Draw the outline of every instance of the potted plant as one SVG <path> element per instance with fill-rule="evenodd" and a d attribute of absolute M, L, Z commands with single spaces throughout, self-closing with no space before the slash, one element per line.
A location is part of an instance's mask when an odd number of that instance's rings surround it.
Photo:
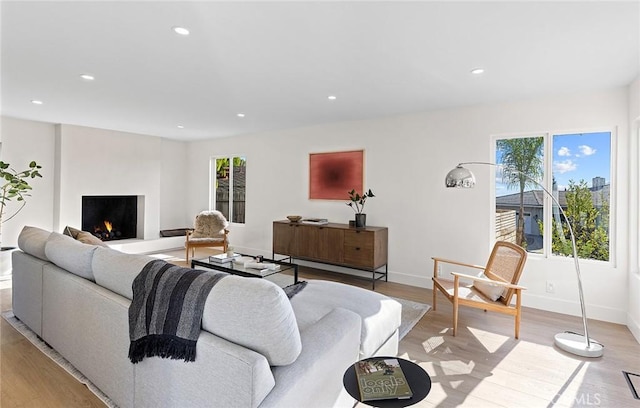
<path fill-rule="evenodd" d="M 355 226 L 358 228 L 364 228 L 366 225 L 366 214 L 363 213 L 365 203 L 367 199 L 371 197 L 375 197 L 371 189 L 361 195 L 353 189 L 349 193 L 350 202 L 346 203 L 349 206 L 355 211 Z"/>
<path fill-rule="evenodd" d="M 26 204 L 26 197 L 30 196 L 29 191 L 33 188 L 29 185 L 28 178 L 42 177 L 38 170 L 42 168 L 34 160 L 29 163 L 28 169 L 18 172 L 10 168 L 10 164 L 0 161 L 0 190 L 0 245 L 1 243 L 1 227 L 3 223 L 14 217 L 23 209 Z M 22 204 L 17 209 L 5 219 L 5 212 L 7 204 L 14 199 Z"/>

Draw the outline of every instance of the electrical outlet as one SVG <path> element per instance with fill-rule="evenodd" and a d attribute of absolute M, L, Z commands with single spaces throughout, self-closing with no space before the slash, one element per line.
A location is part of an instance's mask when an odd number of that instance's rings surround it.
<path fill-rule="evenodd" d="M 441 277 L 442 275 L 442 269 L 441 265 L 438 265 L 437 269 L 437 273 L 438 277 Z"/>
<path fill-rule="evenodd" d="M 555 286 L 553 282 L 551 281 L 546 281 L 546 292 L 549 293 L 555 293 Z"/>

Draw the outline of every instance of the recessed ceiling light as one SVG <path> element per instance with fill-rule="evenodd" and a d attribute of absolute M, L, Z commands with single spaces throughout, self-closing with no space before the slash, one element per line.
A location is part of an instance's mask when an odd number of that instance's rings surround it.
<path fill-rule="evenodd" d="M 174 26 L 172 28 L 174 32 L 180 35 L 186 36 L 190 34 L 190 31 L 184 27 Z"/>
<path fill-rule="evenodd" d="M 237 116 L 241 118 L 245 117 L 245 114 L 243 113 L 238 113 Z"/>
<path fill-rule="evenodd" d="M 32 104 L 41 105 L 43 104 L 43 101 L 39 100 L 31 100 L 31 102 Z"/>
<path fill-rule="evenodd" d="M 178 125 L 177 128 L 182 129 L 184 129 L 184 126 L 182 125 Z"/>
<path fill-rule="evenodd" d="M 470 71 L 472 74 L 477 75 L 484 73 L 484 69 L 482 68 L 475 68 Z"/>
<path fill-rule="evenodd" d="M 331 100 L 335 100 L 338 98 L 334 95 L 330 95 L 329 97 L 328 95 L 328 99 Z"/>
<path fill-rule="evenodd" d="M 87 74 L 83 74 L 79 76 L 84 80 L 91 81 L 95 80 L 95 77 L 93 75 Z"/>

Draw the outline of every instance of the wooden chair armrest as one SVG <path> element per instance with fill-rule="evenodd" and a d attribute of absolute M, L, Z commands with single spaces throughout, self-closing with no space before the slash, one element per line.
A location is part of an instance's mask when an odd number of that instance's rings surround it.
<path fill-rule="evenodd" d="M 467 279 L 475 281 L 479 281 L 483 282 L 497 285 L 502 286 L 508 288 L 515 289 L 526 290 L 526 287 L 521 286 L 512 284 L 507 282 L 497 281 L 476 276 L 458 273 L 453 271 L 451 274 L 458 277 Z"/>
<path fill-rule="evenodd" d="M 456 265 L 473 268 L 484 270 L 486 266 L 484 266 L 469 264 L 457 261 L 445 259 L 444 258 L 432 257 L 432 258 L 436 263 L 440 262 L 443 263 L 447 263 L 451 264 Z"/>

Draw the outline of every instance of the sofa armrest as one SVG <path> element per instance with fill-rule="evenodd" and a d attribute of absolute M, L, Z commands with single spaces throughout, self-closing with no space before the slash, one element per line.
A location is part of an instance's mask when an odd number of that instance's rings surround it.
<path fill-rule="evenodd" d="M 14 315 L 24 323 L 39 336 L 42 336 L 42 315 L 43 293 L 43 269 L 45 265 L 50 265 L 50 262 L 45 261 L 21 251 L 17 250 L 12 253 L 12 306 Z"/>
<path fill-rule="evenodd" d="M 359 359 L 361 319 L 359 315 L 346 309 L 335 308 L 316 323 L 301 333 L 302 347 L 303 351 L 293 364 L 286 366 L 273 367 L 273 372 L 276 386 L 259 407 L 287 407 L 291 406 L 318 407 L 330 407 L 335 405 L 343 391 L 343 375 L 345 370 Z"/>
<path fill-rule="evenodd" d="M 136 407 L 200 407 L 211 406 L 249 408 L 257 407 L 275 385 L 271 369 L 265 357 L 258 353 L 223 339 L 202 330 L 197 342 L 196 361 L 186 363 L 181 360 L 164 359 L 157 357 L 146 358 L 142 361 L 134 365 L 135 385 L 135 399 L 134 403 Z"/>

